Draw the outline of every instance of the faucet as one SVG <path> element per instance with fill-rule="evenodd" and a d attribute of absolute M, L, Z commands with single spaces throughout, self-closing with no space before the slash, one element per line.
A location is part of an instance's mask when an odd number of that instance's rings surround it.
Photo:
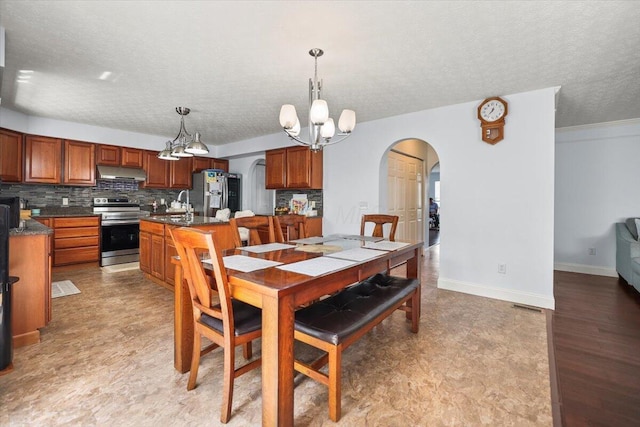
<path fill-rule="evenodd" d="M 182 195 L 186 192 L 186 209 L 184 217 L 186 221 L 190 221 L 192 218 L 191 219 L 190 205 L 190 201 L 189 190 L 187 189 L 188 190 L 183 190 L 178 194 L 177 201 L 181 202 Z"/>

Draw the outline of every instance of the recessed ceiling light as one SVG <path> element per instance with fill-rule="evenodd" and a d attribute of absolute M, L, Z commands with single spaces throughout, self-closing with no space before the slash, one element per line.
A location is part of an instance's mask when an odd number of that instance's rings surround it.
<path fill-rule="evenodd" d="M 99 77 L 100 80 L 106 80 L 111 76 L 112 72 L 108 71 L 104 71 Z"/>

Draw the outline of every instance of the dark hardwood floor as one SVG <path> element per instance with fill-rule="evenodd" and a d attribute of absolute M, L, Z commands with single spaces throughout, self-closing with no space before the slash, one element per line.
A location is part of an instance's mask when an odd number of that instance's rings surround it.
<path fill-rule="evenodd" d="M 554 348 L 558 395 L 558 401 L 553 403 L 560 409 L 562 426 L 640 426 L 640 294 L 621 279 L 556 271 L 554 277 L 555 310 L 551 315 L 551 326 Z"/>

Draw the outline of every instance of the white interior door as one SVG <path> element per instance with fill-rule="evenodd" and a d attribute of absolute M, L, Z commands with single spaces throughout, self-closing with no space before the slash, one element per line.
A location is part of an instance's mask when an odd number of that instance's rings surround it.
<path fill-rule="evenodd" d="M 389 214 L 397 215 L 399 219 L 396 235 L 396 240 L 422 240 L 422 183 L 422 176 L 423 160 L 392 151 L 388 155 L 388 200 Z"/>

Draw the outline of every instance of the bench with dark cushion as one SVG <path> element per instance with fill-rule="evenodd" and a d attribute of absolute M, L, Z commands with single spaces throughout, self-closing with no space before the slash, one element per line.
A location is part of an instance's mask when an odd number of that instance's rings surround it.
<path fill-rule="evenodd" d="M 397 309 L 404 308 L 410 315 L 412 332 L 418 333 L 420 294 L 420 280 L 377 274 L 332 296 L 297 311 L 295 315 L 295 338 L 326 352 L 324 356 L 310 364 L 295 360 L 295 369 L 304 374 L 329 387 L 329 409 L 330 417 L 334 422 L 340 419 L 340 398 L 341 352 L 387 317 Z M 329 363 L 328 374 L 322 373 L 319 369 Z M 408 307 L 402 307 L 406 302 Z"/>

